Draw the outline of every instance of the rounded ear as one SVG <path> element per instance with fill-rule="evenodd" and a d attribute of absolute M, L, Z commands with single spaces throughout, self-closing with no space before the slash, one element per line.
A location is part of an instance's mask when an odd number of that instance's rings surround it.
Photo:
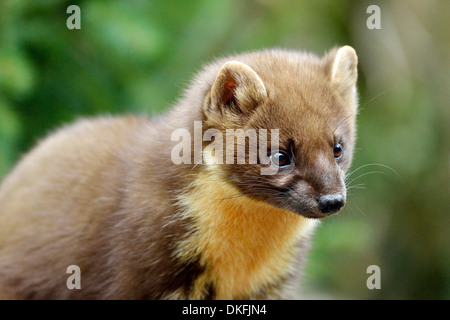
<path fill-rule="evenodd" d="M 331 82 L 337 87 L 341 94 L 347 94 L 355 87 L 357 79 L 357 69 L 358 59 L 355 51 L 352 47 L 348 46 L 344 46 L 335 51 L 334 57 L 332 57 L 331 68 L 329 69 Z M 332 52 L 330 55 L 334 54 Z"/>
<path fill-rule="evenodd" d="M 235 61 L 231 61 L 224 64 L 218 73 L 216 77 L 210 93 L 210 104 L 204 112 L 216 112 L 223 114 L 227 112 L 248 114 L 262 102 L 267 96 L 265 85 L 253 69 L 247 65 L 243 63 Z"/>

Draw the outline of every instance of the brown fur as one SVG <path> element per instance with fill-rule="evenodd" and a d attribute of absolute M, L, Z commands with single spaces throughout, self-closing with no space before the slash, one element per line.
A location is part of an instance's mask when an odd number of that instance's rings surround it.
<path fill-rule="evenodd" d="M 340 192 L 345 195 L 344 175 L 350 166 L 355 138 L 356 94 L 356 55 L 349 46 L 332 51 L 321 59 L 311 54 L 277 50 L 254 52 L 219 60 L 205 68 L 197 77 L 177 105 L 166 114 L 152 120 L 142 117 L 106 117 L 90 120 L 81 120 L 52 134 L 24 157 L 0 185 L 0 297 L 15 299 L 205 299 L 288 298 L 296 289 L 300 267 L 295 261 L 304 259 L 308 239 L 317 218 L 325 216 L 317 210 L 317 198 L 321 195 Z M 295 165 L 272 176 L 260 176 L 261 164 L 222 165 L 207 163 L 174 165 L 171 160 L 171 151 L 176 142 L 171 141 L 171 133 L 177 128 L 186 128 L 194 136 L 193 121 L 203 121 L 203 130 L 280 128 L 280 147 L 293 152 Z M 75 264 L 81 268 L 81 290 L 70 290 L 66 287 L 67 267 Z M 337 164 L 332 151 L 337 138 L 344 146 L 344 157 Z"/>

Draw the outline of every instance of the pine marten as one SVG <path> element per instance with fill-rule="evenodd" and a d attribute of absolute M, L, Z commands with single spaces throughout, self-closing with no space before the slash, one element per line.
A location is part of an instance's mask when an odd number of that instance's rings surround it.
<path fill-rule="evenodd" d="M 310 53 L 278 49 L 251 52 L 220 59 L 206 66 L 196 77 L 177 104 L 163 115 L 150 119 L 138 116 L 107 116 L 94 119 L 82 119 L 53 133 L 24 157 L 3 181 L 0 188 L 0 297 L 8 299 L 287 299 L 296 297 L 301 269 L 312 231 L 319 220 L 339 211 L 346 202 L 345 174 L 351 163 L 355 141 L 357 57 L 353 48 L 345 46 L 330 51 L 321 58 Z M 210 159 L 220 155 L 220 149 L 204 152 L 211 141 L 192 142 L 190 161 L 177 164 L 173 161 L 174 148 L 181 142 L 172 136 L 176 129 L 186 130 L 194 137 L 194 122 L 200 122 L 202 135 L 211 128 L 224 132 L 229 129 L 278 129 L 277 150 L 263 150 L 271 162 L 221 164 Z M 79 266 L 82 288 L 69 288 L 67 268 L 72 265 Z M 277 168 L 274 174 L 262 175 L 261 168 Z M 192 155 L 199 147 L 204 159 L 199 162 Z M 245 160 L 251 158 L 250 149 L 245 147 Z"/>

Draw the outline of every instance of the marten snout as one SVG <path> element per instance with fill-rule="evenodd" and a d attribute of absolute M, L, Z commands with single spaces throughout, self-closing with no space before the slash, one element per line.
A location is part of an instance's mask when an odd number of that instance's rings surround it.
<path fill-rule="evenodd" d="M 344 197 L 340 194 L 333 194 L 329 195 L 325 195 L 320 197 L 318 201 L 318 208 L 321 213 L 328 215 L 338 212 L 344 205 L 345 201 Z"/>

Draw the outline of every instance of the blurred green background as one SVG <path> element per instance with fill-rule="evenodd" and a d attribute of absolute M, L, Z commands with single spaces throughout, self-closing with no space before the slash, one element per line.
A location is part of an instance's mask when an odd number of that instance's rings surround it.
<path fill-rule="evenodd" d="M 104 114 L 137 113 L 155 114 L 168 108 L 180 95 L 182 89 L 203 64 L 219 56 L 268 47 L 281 47 L 313 51 L 320 55 L 334 46 L 349 44 L 355 48 L 359 57 L 359 81 L 360 103 L 358 142 L 353 168 L 373 163 L 355 172 L 348 203 L 343 213 L 324 221 L 316 234 L 306 269 L 302 293 L 304 298 L 405 299 L 450 299 L 449 223 L 450 159 L 449 105 L 450 77 L 450 1 L 407 0 L 403 1 L 268 1 L 223 1 L 202 0 L 180 1 L 113 1 L 1 0 L 0 5 L 0 178 L 11 169 L 15 161 L 35 143 L 56 128 L 77 118 Z M 72 3 L 81 7 L 81 30 L 68 30 L 66 9 Z M 369 290 L 366 286 L 368 265 L 378 265 L 381 270 L 381 290 Z M 365 23 L 371 15 L 365 12 L 372 3 L 381 8 L 381 30 L 369 30 Z"/>

